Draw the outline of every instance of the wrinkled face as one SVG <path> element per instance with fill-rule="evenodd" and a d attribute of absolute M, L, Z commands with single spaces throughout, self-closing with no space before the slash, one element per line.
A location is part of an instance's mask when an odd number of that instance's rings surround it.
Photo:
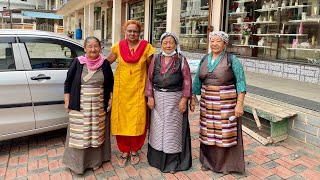
<path fill-rule="evenodd" d="M 126 37 L 129 41 L 137 41 L 139 40 L 139 36 L 140 32 L 138 26 L 134 24 L 129 24 L 126 29 L 125 33 Z"/>
<path fill-rule="evenodd" d="M 219 36 L 215 35 L 210 39 L 210 47 L 213 53 L 221 53 L 224 49 L 226 45 L 226 44 Z"/>
<path fill-rule="evenodd" d="M 101 47 L 99 43 L 96 39 L 89 39 L 85 45 L 84 49 L 88 58 L 91 59 L 97 59 L 99 56 L 100 50 L 101 52 Z"/>
<path fill-rule="evenodd" d="M 172 53 L 176 48 L 177 46 L 175 40 L 172 36 L 168 36 L 166 37 L 162 40 L 161 47 L 164 52 L 168 54 Z"/>

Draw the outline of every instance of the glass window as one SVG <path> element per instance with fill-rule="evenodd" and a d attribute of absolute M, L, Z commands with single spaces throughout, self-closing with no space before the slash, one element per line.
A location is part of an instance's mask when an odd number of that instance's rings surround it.
<path fill-rule="evenodd" d="M 228 0 L 226 3 L 226 15 L 225 30 L 230 34 L 230 42 L 228 46 L 228 50 L 233 53 L 245 56 L 258 57 L 269 59 L 278 59 L 295 62 L 300 62 L 314 64 L 320 64 L 320 48 L 319 44 L 320 30 L 319 1 L 317 0 L 289 0 L 285 1 L 275 0 Z"/>
<path fill-rule="evenodd" d="M 166 24 L 167 6 L 167 0 L 153 0 L 153 11 L 152 34 L 152 45 L 156 47 L 160 47 L 160 38 L 163 33 L 166 32 Z"/>
<path fill-rule="evenodd" d="M 144 15 L 145 11 L 144 6 L 144 1 L 140 1 L 142 2 L 133 3 L 135 4 L 130 4 L 129 9 L 129 13 L 130 11 L 129 16 L 130 16 L 129 19 L 133 20 L 137 20 L 141 22 L 143 26 L 144 24 L 144 20 L 145 16 Z M 143 31 L 140 35 L 140 38 L 143 39 Z"/>
<path fill-rule="evenodd" d="M 0 43 L 0 70 L 1 70 L 15 69 L 15 64 L 14 59 L 13 52 L 12 48 L 11 43 Z"/>
<path fill-rule="evenodd" d="M 72 60 L 76 57 L 77 57 L 76 53 L 70 49 L 70 48 L 63 45 L 51 43 L 39 42 L 26 42 L 25 44 L 27 49 L 32 69 L 63 69 L 68 68 Z"/>
<path fill-rule="evenodd" d="M 181 12 L 180 19 L 181 23 L 180 30 L 180 42 L 182 50 L 205 52 L 206 52 L 207 44 L 207 36 L 208 24 L 209 0 L 181 0 Z"/>

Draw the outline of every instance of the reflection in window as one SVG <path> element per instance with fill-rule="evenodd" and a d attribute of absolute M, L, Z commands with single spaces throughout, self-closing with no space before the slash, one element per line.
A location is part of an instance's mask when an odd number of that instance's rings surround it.
<path fill-rule="evenodd" d="M 15 69 L 14 56 L 13 57 L 12 45 L 8 43 L 0 43 L 0 70 L 2 70 Z"/>
<path fill-rule="evenodd" d="M 144 12 L 145 14 L 144 7 L 144 2 L 142 1 L 137 3 L 131 4 L 129 6 L 129 10 L 130 14 L 129 12 L 130 17 L 129 19 L 133 20 L 137 20 L 142 23 L 143 27 L 144 25 Z M 143 38 L 143 32 L 141 32 L 140 37 L 142 40 Z"/>
<path fill-rule="evenodd" d="M 152 45 L 156 47 L 160 47 L 160 38 L 163 33 L 166 32 L 166 24 L 167 6 L 167 0 L 153 0 L 153 12 L 152 35 Z"/>
<path fill-rule="evenodd" d="M 75 53 L 73 53 L 69 47 L 66 47 L 62 45 L 57 44 L 43 43 L 25 43 L 29 56 L 30 62 L 33 70 L 34 69 L 38 69 L 55 68 L 53 69 L 60 68 L 68 68 L 72 60 L 76 57 Z"/>
<path fill-rule="evenodd" d="M 230 42 L 228 46 L 228 50 L 240 55 L 258 57 L 269 59 L 280 59 L 295 62 L 300 62 L 320 65 L 320 48 L 319 44 L 320 32 L 320 25 L 319 4 L 318 0 L 291 0 L 287 1 L 269 0 L 242 0 L 238 1 L 234 0 L 227 1 L 227 6 L 225 28 L 230 36 Z"/>
<path fill-rule="evenodd" d="M 181 0 L 181 10 L 180 19 L 181 23 L 180 28 L 180 43 L 183 50 L 193 51 L 206 52 L 207 42 L 208 16 L 209 8 L 209 4 L 208 0 Z"/>

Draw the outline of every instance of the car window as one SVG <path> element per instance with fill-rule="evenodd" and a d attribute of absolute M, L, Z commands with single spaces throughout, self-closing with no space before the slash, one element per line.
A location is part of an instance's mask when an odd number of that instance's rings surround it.
<path fill-rule="evenodd" d="M 47 43 L 36 43 L 32 42 L 28 43 L 29 42 L 25 43 L 29 55 L 29 59 L 31 64 L 32 69 L 44 69 L 42 68 L 49 69 L 61 69 L 68 68 L 71 62 L 75 56 L 73 55 L 72 54 L 71 49 L 68 47 L 63 46 L 59 44 Z"/>
<path fill-rule="evenodd" d="M 29 57 L 32 68 L 32 69 L 53 68 L 53 69 L 68 68 L 70 64 L 74 57 L 72 56 L 71 49 L 58 44 L 46 43 L 36 43 L 30 42 L 32 43 L 25 43 Z"/>
<path fill-rule="evenodd" d="M 71 63 L 74 58 L 84 54 L 84 49 L 72 43 L 65 41 L 57 39 L 52 38 L 32 37 L 19 37 L 20 42 L 24 43 L 28 54 L 32 69 L 68 69 Z"/>
<path fill-rule="evenodd" d="M 13 54 L 12 45 L 13 44 L 9 43 L 0 42 L 0 70 L 4 70 L 15 69 L 15 65 L 14 58 Z"/>

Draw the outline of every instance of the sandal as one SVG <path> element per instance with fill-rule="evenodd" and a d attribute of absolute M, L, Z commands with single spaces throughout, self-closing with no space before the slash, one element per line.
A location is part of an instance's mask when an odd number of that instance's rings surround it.
<path fill-rule="evenodd" d="M 139 163 L 140 159 L 140 158 L 138 153 L 134 154 L 131 154 L 131 165 L 135 165 Z"/>
<path fill-rule="evenodd" d="M 118 161 L 119 166 L 123 168 L 124 167 L 125 167 L 129 159 L 129 155 L 125 156 L 125 157 L 121 155 Z"/>
<path fill-rule="evenodd" d="M 209 169 L 210 168 L 205 165 L 202 165 L 201 168 L 202 171 L 208 171 Z"/>

